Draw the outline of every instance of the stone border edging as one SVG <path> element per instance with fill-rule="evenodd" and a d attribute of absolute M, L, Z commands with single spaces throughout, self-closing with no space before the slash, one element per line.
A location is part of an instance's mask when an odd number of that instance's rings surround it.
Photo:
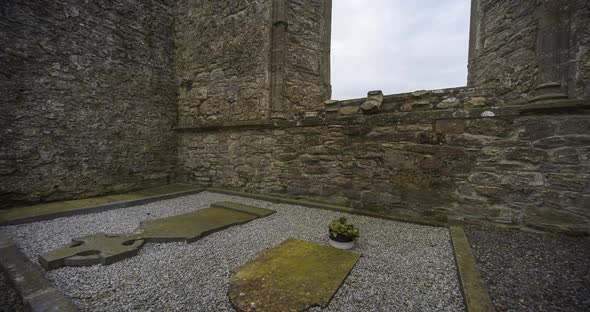
<path fill-rule="evenodd" d="M 344 206 L 304 199 L 298 199 L 274 195 L 268 195 L 260 194 L 229 190 L 218 188 L 206 188 L 205 190 L 211 192 L 238 196 L 267 201 L 275 203 L 280 203 L 304 206 L 311 208 L 316 208 L 334 211 L 384 219 L 393 221 L 410 223 L 429 226 L 442 227 L 448 226 L 447 225 L 446 221 L 437 220 L 433 218 L 423 217 L 416 217 L 416 218 L 401 216 L 385 214 L 369 211 L 365 211 Z"/>
<path fill-rule="evenodd" d="M 450 235 L 462 293 L 464 298 L 465 308 L 467 312 L 495 312 L 495 309 L 490 298 L 463 229 L 463 218 L 459 216 L 447 216 L 447 222 L 425 219 L 427 220 L 417 220 L 385 215 L 373 212 L 359 210 L 348 207 L 302 199 L 297 199 L 273 195 L 266 195 L 229 190 L 218 188 L 207 188 L 206 191 L 267 201 L 275 203 L 281 203 L 297 205 L 359 215 L 380 218 L 394 221 L 441 227 L 448 226 Z"/>
<path fill-rule="evenodd" d="M 218 188 L 206 188 L 172 193 L 82 208 L 66 211 L 0 222 L 0 226 L 21 224 L 53 219 L 61 217 L 94 213 L 144 204 L 155 201 L 162 200 L 199 193 L 205 190 L 216 193 L 238 196 L 278 203 L 298 205 L 307 207 L 379 218 L 394 221 L 412 223 L 422 225 L 439 227 L 448 226 L 451 239 L 460 282 L 467 312 L 490 312 L 495 310 L 488 293 L 472 253 L 462 226 L 463 222 L 462 218 L 448 216 L 448 222 L 426 217 L 410 218 L 360 210 L 349 207 L 305 199 L 260 194 L 229 190 Z M 0 267 L 7 275 L 9 279 L 19 293 L 27 307 L 32 311 L 77 311 L 76 307 L 48 281 L 36 267 L 4 233 L 0 232 Z"/>
<path fill-rule="evenodd" d="M 449 231 L 453 247 L 454 255 L 466 309 L 467 312 L 494 312 L 495 310 L 486 288 L 485 283 L 478 268 L 470 247 L 461 222 L 458 220 L 452 220 L 449 225 Z"/>
<path fill-rule="evenodd" d="M 152 196 L 137 199 L 115 202 L 93 206 L 80 208 L 64 211 L 33 216 L 4 221 L 0 221 L 0 226 L 12 225 L 16 225 L 54 219 L 62 217 L 102 212 L 115 209 L 128 207 L 150 203 L 156 201 L 164 200 L 199 193 L 204 190 L 201 188 L 195 188 L 194 190 L 184 191 Z"/>
<path fill-rule="evenodd" d="M 51 312 L 49 311 L 62 312 L 78 311 L 74 304 L 70 302 L 68 298 L 51 285 L 51 284 L 38 269 L 18 248 L 14 242 L 5 234 L 0 231 L 0 268 L 6 275 L 21 297 L 27 309 L 36 312 Z"/>

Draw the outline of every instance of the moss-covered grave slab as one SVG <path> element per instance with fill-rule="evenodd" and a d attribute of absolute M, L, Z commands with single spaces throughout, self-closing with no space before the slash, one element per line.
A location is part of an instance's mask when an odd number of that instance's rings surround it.
<path fill-rule="evenodd" d="M 331 299 L 362 255 L 309 242 L 290 238 L 276 246 L 260 254 L 256 258 L 237 269 L 230 285 L 229 298 L 233 306 L 239 311 L 303 311 L 315 306 L 327 306 Z"/>
<path fill-rule="evenodd" d="M 50 270 L 65 266 L 84 266 L 98 264 L 110 264 L 136 255 L 145 242 L 156 243 L 178 241 L 192 242 L 208 234 L 236 225 L 245 223 L 258 218 L 268 216 L 276 211 L 234 203 L 224 202 L 213 204 L 219 208 L 206 208 L 183 214 L 159 219 L 147 220 L 141 224 L 136 232 L 129 234 L 109 234 L 100 233 L 80 238 L 73 239 L 71 244 L 40 255 L 38 261 L 46 270 Z M 231 206 L 231 209 L 218 207 L 224 205 Z"/>

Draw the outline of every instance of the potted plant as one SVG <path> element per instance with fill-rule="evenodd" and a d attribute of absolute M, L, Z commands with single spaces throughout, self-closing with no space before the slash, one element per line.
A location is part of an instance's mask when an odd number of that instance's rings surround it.
<path fill-rule="evenodd" d="M 355 240 L 359 235 L 359 230 L 354 224 L 343 217 L 332 221 L 328 224 L 329 230 L 329 244 L 333 247 L 341 249 L 350 249 L 354 246 Z"/>

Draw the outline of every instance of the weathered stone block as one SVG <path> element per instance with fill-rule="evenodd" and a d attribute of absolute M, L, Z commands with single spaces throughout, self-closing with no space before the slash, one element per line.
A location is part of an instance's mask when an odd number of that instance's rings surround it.
<path fill-rule="evenodd" d="M 456 134 L 463 133 L 465 130 L 465 121 L 460 119 L 444 119 L 442 120 L 437 120 L 436 123 L 435 129 L 440 132 L 452 134 Z"/>
<path fill-rule="evenodd" d="M 498 202 L 501 201 L 502 197 L 505 196 L 506 190 L 500 187 L 488 186 L 475 186 L 474 189 L 477 195 L 486 197 L 493 200 Z"/>
<path fill-rule="evenodd" d="M 457 197 L 461 199 L 466 200 L 486 201 L 486 198 L 481 197 L 476 194 L 474 186 L 470 184 L 466 183 L 459 183 L 456 189 L 456 193 Z"/>
<path fill-rule="evenodd" d="M 584 227 L 588 220 L 580 217 L 580 215 L 562 210 L 556 210 L 552 208 L 543 206 L 538 206 L 536 207 L 531 207 L 526 209 L 523 219 L 523 223 L 527 225 L 546 230 L 553 230 L 557 229 L 563 231 L 575 230 Z"/>
<path fill-rule="evenodd" d="M 472 174 L 468 177 L 469 181 L 475 184 L 490 185 L 496 185 L 500 184 L 501 178 L 499 175 L 493 173 L 487 172 L 476 172 Z"/>
<path fill-rule="evenodd" d="M 393 101 L 384 101 L 384 103 L 382 103 L 381 108 L 382 112 L 390 112 L 399 111 L 401 107 L 401 103 Z"/>
<path fill-rule="evenodd" d="M 490 136 L 503 137 L 508 137 L 516 130 L 511 121 L 506 119 L 500 118 L 484 118 L 480 119 L 477 119 L 467 122 L 467 127 L 466 131 L 471 134 L 478 135 Z"/>
<path fill-rule="evenodd" d="M 584 135 L 568 135 L 566 136 L 554 136 L 541 139 L 533 142 L 533 146 L 540 148 L 545 148 L 549 149 L 561 147 L 566 146 L 582 146 L 582 147 L 590 145 L 590 136 Z"/>
<path fill-rule="evenodd" d="M 340 114 L 345 116 L 350 115 L 354 115 L 359 113 L 359 107 L 357 106 L 343 106 L 339 108 L 339 110 Z"/>
<path fill-rule="evenodd" d="M 429 155 L 425 155 L 427 156 L 422 156 L 422 158 L 416 162 L 417 168 L 421 169 L 422 170 L 439 170 L 444 167 L 444 158 L 439 158 L 435 156 L 433 157 Z"/>
<path fill-rule="evenodd" d="M 402 201 L 399 195 L 396 195 L 386 192 L 362 191 L 360 195 L 360 199 L 363 205 L 363 206 L 380 205 L 386 206 L 398 204 Z"/>
<path fill-rule="evenodd" d="M 551 189 L 562 190 L 577 192 L 590 192 L 590 175 L 584 174 L 570 174 L 552 173 L 547 175 L 547 180 L 549 185 Z"/>
<path fill-rule="evenodd" d="M 578 151 L 574 148 L 566 147 L 562 148 L 560 148 L 556 150 L 552 151 L 551 156 L 552 161 L 557 163 L 570 164 L 576 164 L 580 163 L 580 155 Z"/>
<path fill-rule="evenodd" d="M 192 91 L 196 94 L 194 95 L 196 99 L 203 100 L 207 99 L 207 88 L 205 87 L 200 87 L 193 90 Z"/>
<path fill-rule="evenodd" d="M 317 118 L 319 115 L 320 114 L 316 111 L 308 111 L 304 113 L 304 118 Z"/>
<path fill-rule="evenodd" d="M 433 145 L 437 144 L 441 144 L 445 142 L 445 138 L 444 134 L 438 132 L 434 133 L 430 132 L 420 132 L 415 135 L 415 142 L 419 144 L 429 144 Z"/>
<path fill-rule="evenodd" d="M 525 123 L 523 132 L 519 133 L 519 138 L 529 140 L 536 140 L 553 136 L 556 132 L 557 126 L 549 120 L 545 119 L 532 119 L 525 122 Z"/>
<path fill-rule="evenodd" d="M 373 114 L 378 113 L 381 109 L 381 105 L 383 101 L 383 94 L 381 90 L 378 90 L 374 91 L 370 91 L 367 96 L 367 100 L 360 105 L 360 107 L 364 114 Z"/>
<path fill-rule="evenodd" d="M 420 97 L 426 95 L 430 93 L 430 91 L 424 90 L 416 90 L 418 91 L 414 91 L 410 94 L 414 97 Z"/>
<path fill-rule="evenodd" d="M 477 216 L 478 218 L 499 220 L 502 216 L 506 215 L 505 214 L 505 208 L 500 206 L 494 205 L 486 205 L 476 204 L 470 203 L 470 204 L 462 206 L 456 210 L 461 214 L 469 216 Z M 507 218 L 501 218 L 505 220 Z"/>
<path fill-rule="evenodd" d="M 387 151 L 384 155 L 384 167 L 390 170 L 411 169 L 415 168 L 417 155 L 415 154 L 397 150 Z"/>
<path fill-rule="evenodd" d="M 543 175 L 541 173 L 533 172 L 512 172 L 501 176 L 501 184 L 507 185 L 518 186 L 542 186 L 545 184 Z"/>
<path fill-rule="evenodd" d="M 436 105 L 437 108 L 442 109 L 452 108 L 461 107 L 463 106 L 463 103 L 461 101 L 454 97 L 450 97 L 450 98 L 445 99 Z"/>
<path fill-rule="evenodd" d="M 544 138 L 533 142 L 533 146 L 539 148 L 545 148 L 547 149 L 554 148 L 566 145 L 566 139 L 562 137 L 555 136 L 551 136 L 553 137 Z"/>
<path fill-rule="evenodd" d="M 481 154 L 477 156 L 477 161 L 488 161 L 490 162 L 497 161 L 504 158 L 504 148 L 488 146 L 485 146 L 480 150 Z"/>
<path fill-rule="evenodd" d="M 482 97 L 472 97 L 467 100 L 467 102 L 470 106 L 475 107 L 481 107 L 486 105 L 487 99 L 488 98 Z"/>
<path fill-rule="evenodd" d="M 272 154 L 273 157 L 278 160 L 283 161 L 288 161 L 296 159 L 299 155 L 299 153 L 291 153 L 278 151 L 274 151 Z"/>
<path fill-rule="evenodd" d="M 399 131 L 431 131 L 434 129 L 433 128 L 432 124 L 400 124 L 395 127 Z"/>
<path fill-rule="evenodd" d="M 411 105 L 410 108 L 411 111 L 422 111 L 429 110 L 433 108 L 433 104 L 430 101 L 426 100 L 420 100 L 422 101 L 417 101 L 409 103 L 407 104 Z"/>
<path fill-rule="evenodd" d="M 590 117 L 577 117 L 575 118 L 571 118 L 563 120 L 559 125 L 559 129 L 556 133 L 564 135 L 567 134 L 590 134 Z"/>
<path fill-rule="evenodd" d="M 539 163 L 548 160 L 548 154 L 545 150 L 530 148 L 525 148 L 517 147 L 510 150 L 506 152 L 506 159 L 509 160 L 525 161 L 533 163 Z"/>

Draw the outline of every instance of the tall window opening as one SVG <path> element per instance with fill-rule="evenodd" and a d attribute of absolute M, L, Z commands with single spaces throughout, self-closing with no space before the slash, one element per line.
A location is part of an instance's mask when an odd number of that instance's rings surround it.
<path fill-rule="evenodd" d="M 363 97 L 371 90 L 383 90 L 384 94 L 392 94 L 424 89 L 435 89 L 466 86 L 467 74 L 470 4 L 470 0 L 419 0 L 415 1 L 399 0 L 337 0 L 332 3 L 331 81 L 332 87 L 332 98 L 340 100 Z"/>

